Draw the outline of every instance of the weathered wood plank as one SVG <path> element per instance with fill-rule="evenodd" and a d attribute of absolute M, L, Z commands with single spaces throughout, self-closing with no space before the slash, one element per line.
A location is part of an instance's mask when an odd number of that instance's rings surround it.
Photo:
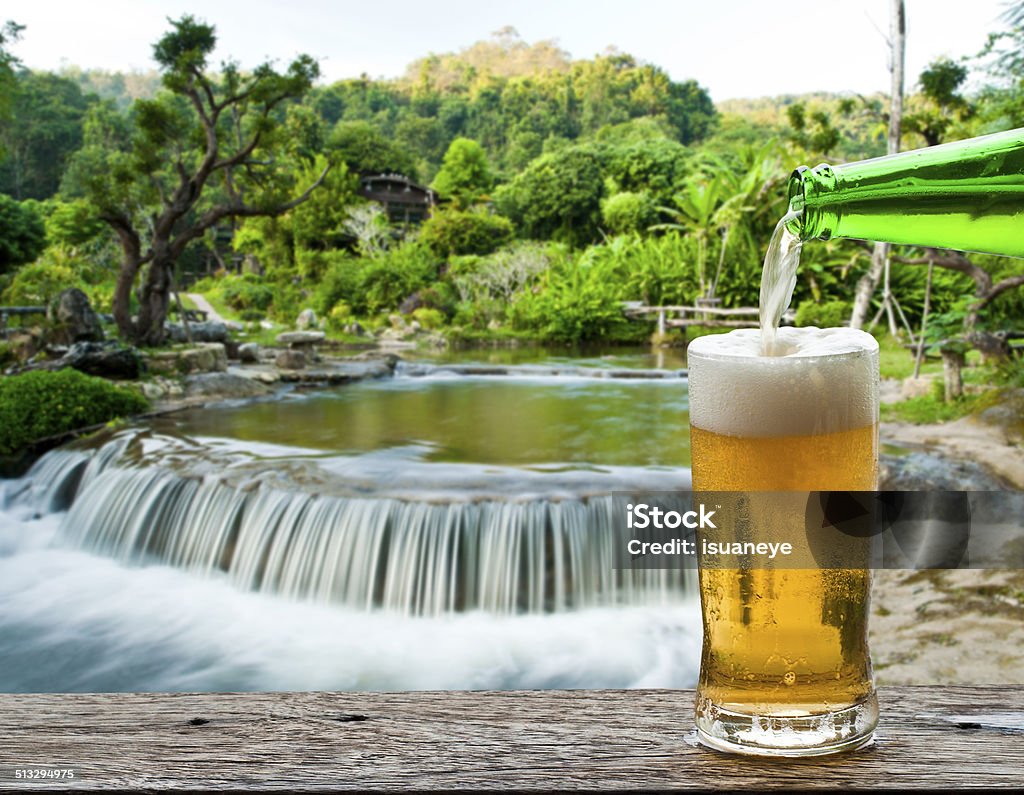
<path fill-rule="evenodd" d="M 778 761 L 722 755 L 691 744 L 693 691 L 602 691 L 448 692 L 384 694 L 350 693 L 0 695 L 0 789 L 41 789 L 67 786 L 68 782 L 29 782 L 13 779 L 13 767 L 74 767 L 76 788 L 247 789 L 544 788 L 566 789 L 717 788 L 881 788 L 1012 787 L 1024 785 L 1024 687 L 902 687 L 881 690 L 883 718 L 876 744 L 861 751 L 827 759 Z"/>

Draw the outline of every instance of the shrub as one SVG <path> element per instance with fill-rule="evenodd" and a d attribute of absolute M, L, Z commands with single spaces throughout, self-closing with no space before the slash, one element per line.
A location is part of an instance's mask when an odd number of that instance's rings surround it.
<path fill-rule="evenodd" d="M 419 323 L 422 328 L 429 330 L 437 329 L 443 326 L 445 322 L 445 315 L 439 310 L 427 307 L 421 307 L 412 312 L 412 318 Z"/>
<path fill-rule="evenodd" d="M 8 455 L 17 452 L 34 441 L 141 412 L 149 406 L 145 398 L 130 389 L 113 385 L 101 378 L 85 375 L 70 368 L 56 372 L 36 371 L 0 379 L 0 454 Z"/>
<path fill-rule="evenodd" d="M 620 192 L 602 201 L 601 206 L 602 221 L 606 229 L 613 234 L 642 233 L 658 221 L 658 212 L 654 202 L 647 192 Z"/>
<path fill-rule="evenodd" d="M 516 329 L 534 332 L 547 339 L 573 343 L 619 338 L 630 333 L 630 323 L 624 316 L 621 306 L 621 278 L 599 257 L 583 255 L 553 267 L 544 274 L 538 291 L 523 291 L 509 309 Z"/>
<path fill-rule="evenodd" d="M 838 300 L 834 300 L 819 304 L 808 301 L 802 302 L 797 310 L 795 320 L 796 326 L 816 326 L 822 328 L 842 326 L 848 322 L 851 312 L 851 308 L 849 302 Z"/>
<path fill-rule="evenodd" d="M 33 201 L 19 202 L 5 194 L 0 194 L 0 274 L 9 271 L 18 266 L 36 259 L 44 249 L 46 243 L 44 220 L 38 209 L 38 203 Z"/>
<path fill-rule="evenodd" d="M 258 322 L 264 319 L 265 314 L 262 310 L 256 309 L 246 309 L 240 312 L 240 319 L 244 322 Z"/>
<path fill-rule="evenodd" d="M 476 255 L 487 255 L 509 242 L 513 235 L 513 227 L 508 219 L 482 211 L 462 211 L 450 209 L 437 212 L 422 225 L 419 238 L 430 247 L 432 251 L 441 256 Z"/>
<path fill-rule="evenodd" d="M 17 271 L 9 286 L 2 295 L 2 300 L 9 305 L 47 306 L 63 290 L 70 287 L 86 288 L 86 286 L 72 267 L 67 263 L 49 255 L 49 251 L 35 262 L 22 267 Z"/>
<path fill-rule="evenodd" d="M 439 268 L 438 258 L 425 244 L 413 242 L 380 253 L 372 257 L 357 258 L 345 257 L 337 260 L 326 273 L 317 293 L 316 305 L 321 315 L 328 315 L 338 302 L 344 301 L 355 315 L 363 316 L 397 308 L 405 298 L 436 281 Z"/>
<path fill-rule="evenodd" d="M 274 301 L 274 290 L 254 274 L 224 276 L 219 283 L 219 291 L 224 302 L 232 308 L 238 311 L 250 309 L 267 310 Z"/>

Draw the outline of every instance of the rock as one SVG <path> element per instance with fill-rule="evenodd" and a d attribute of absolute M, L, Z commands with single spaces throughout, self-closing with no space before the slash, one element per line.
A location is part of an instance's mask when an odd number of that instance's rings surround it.
<path fill-rule="evenodd" d="M 425 305 L 420 291 L 416 291 L 402 301 L 398 308 L 399 313 L 406 315 L 412 314 L 415 310 Z"/>
<path fill-rule="evenodd" d="M 325 333 L 320 331 L 293 331 L 279 334 L 276 339 L 277 343 L 281 345 L 294 346 L 302 346 L 313 345 L 324 341 L 325 337 Z"/>
<path fill-rule="evenodd" d="M 413 320 L 409 325 L 410 330 L 415 333 L 415 332 L 419 332 L 422 328 L 422 326 L 419 321 Z"/>
<path fill-rule="evenodd" d="M 144 369 L 142 360 L 137 350 L 114 343 L 80 342 L 71 346 L 66 355 L 59 361 L 58 366 L 68 366 L 87 374 L 116 379 L 134 379 L 139 377 Z"/>
<path fill-rule="evenodd" d="M 308 308 L 301 311 L 296 320 L 296 328 L 300 330 L 307 330 L 316 328 L 318 320 L 315 312 L 312 308 Z"/>
<path fill-rule="evenodd" d="M 253 364 L 260 362 L 260 346 L 256 343 L 251 342 L 240 345 L 238 349 L 238 358 L 243 363 Z"/>
<path fill-rule="evenodd" d="M 228 338 L 228 330 L 225 324 L 217 321 L 205 321 L 196 323 L 189 323 L 189 329 L 193 342 L 225 342 Z M 183 324 L 175 323 L 165 323 L 165 330 L 170 340 L 177 343 L 185 343 L 189 341 Z"/>
<path fill-rule="evenodd" d="M 239 360 L 239 350 L 240 344 L 237 340 L 228 339 L 224 344 L 225 351 L 226 355 L 229 360 Z"/>
<path fill-rule="evenodd" d="M 305 368 L 307 361 L 306 355 L 300 350 L 287 349 L 279 352 L 276 356 L 275 363 L 278 368 L 285 370 L 297 370 Z"/>
<path fill-rule="evenodd" d="M 1000 396 L 999 403 L 984 410 L 977 417 L 979 422 L 1001 428 L 1010 438 L 1018 438 L 1024 435 L 1024 388 L 1005 389 Z"/>
<path fill-rule="evenodd" d="M 969 461 L 949 459 L 923 452 L 916 452 L 903 456 L 880 455 L 880 489 L 892 491 L 928 491 L 937 489 L 955 491 L 996 491 L 1004 489 L 1005 485 L 977 463 Z"/>
<path fill-rule="evenodd" d="M 93 310 L 85 293 L 76 287 L 62 290 L 47 309 L 47 320 L 55 326 L 52 336 L 54 342 L 70 345 L 77 342 L 101 342 L 104 337 L 99 317 Z"/>
<path fill-rule="evenodd" d="M 933 393 L 934 378 L 931 376 L 921 376 L 916 379 L 912 376 L 903 380 L 900 391 L 902 399 L 908 399 L 920 397 L 927 397 Z"/>
<path fill-rule="evenodd" d="M 182 351 L 180 355 L 180 370 L 185 373 L 196 373 L 223 372 L 227 370 L 228 362 L 225 347 L 220 343 L 205 343 L 193 348 Z"/>
<path fill-rule="evenodd" d="M 271 389 L 263 383 L 241 376 L 229 373 L 216 372 L 193 375 L 185 378 L 185 394 L 189 397 L 214 397 L 228 399 L 237 399 L 263 396 L 271 393 Z"/>
<path fill-rule="evenodd" d="M 343 330 L 345 333 L 357 336 L 362 336 L 366 333 L 364 328 L 358 322 L 354 321 L 345 326 Z"/>
<path fill-rule="evenodd" d="M 144 382 L 142 385 L 142 390 L 145 397 L 151 401 L 157 401 L 163 399 L 167 394 L 162 385 L 154 381 L 155 382 Z"/>

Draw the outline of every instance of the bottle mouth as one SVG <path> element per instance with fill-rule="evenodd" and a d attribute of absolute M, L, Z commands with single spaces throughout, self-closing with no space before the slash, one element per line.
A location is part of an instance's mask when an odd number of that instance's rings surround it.
<path fill-rule="evenodd" d="M 805 174 L 811 170 L 805 166 L 800 166 L 792 172 L 788 185 L 788 215 L 793 216 L 786 224 L 788 230 L 803 240 L 804 222 L 804 213 L 806 205 L 805 180 Z"/>

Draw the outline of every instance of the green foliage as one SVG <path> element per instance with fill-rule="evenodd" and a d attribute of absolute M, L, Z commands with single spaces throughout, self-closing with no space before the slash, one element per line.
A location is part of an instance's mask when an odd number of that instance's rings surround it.
<path fill-rule="evenodd" d="M 537 291 L 526 291 L 520 294 L 509 309 L 514 328 L 533 332 L 546 339 L 570 343 L 619 338 L 630 329 L 621 307 L 621 276 L 615 264 L 592 255 L 588 252 L 577 257 L 559 261 L 541 275 Z"/>
<path fill-rule="evenodd" d="M 416 170 L 414 161 L 408 152 L 398 147 L 376 126 L 368 121 L 342 121 L 336 125 L 329 136 L 328 145 L 329 151 L 347 165 L 350 172 L 357 173 L 363 172 L 382 173 L 398 173 L 416 179 Z"/>
<path fill-rule="evenodd" d="M 658 220 L 658 210 L 652 197 L 647 192 L 621 192 L 604 199 L 601 204 L 602 225 L 612 234 L 643 233 Z"/>
<path fill-rule="evenodd" d="M 546 154 L 535 160 L 520 174 L 496 192 L 495 201 L 500 212 L 513 220 L 525 236 L 536 239 L 553 239 L 578 247 L 597 239 L 600 216 L 600 203 L 604 188 L 601 163 L 597 153 L 590 147 L 579 146 L 567 148 L 557 153 Z"/>
<path fill-rule="evenodd" d="M 513 226 L 507 218 L 491 214 L 484 210 L 466 211 L 455 209 L 443 209 L 435 212 L 421 227 L 419 239 L 440 256 L 468 255 L 484 255 L 492 252 L 509 242 L 513 235 Z"/>
<path fill-rule="evenodd" d="M 46 204 L 47 214 L 45 220 L 46 238 L 50 244 L 73 246 L 84 246 L 105 235 L 109 230 L 105 223 L 98 218 L 94 208 L 88 202 L 81 200 L 65 202 L 54 200 Z"/>
<path fill-rule="evenodd" d="M 46 243 L 44 221 L 36 203 L 31 201 L 19 202 L 4 194 L 0 194 L 0 274 L 6 273 L 23 264 L 34 260 L 42 251 Z"/>
<path fill-rule="evenodd" d="M 45 199 L 56 193 L 69 157 L 82 143 L 84 114 L 93 99 L 84 95 L 77 83 L 62 76 L 43 72 L 24 71 L 19 75 L 13 90 L 9 117 L 0 119 L 0 149 L 6 156 L 0 157 L 0 191 L 21 199 Z"/>
<path fill-rule="evenodd" d="M 833 300 L 820 304 L 809 301 L 802 302 L 797 309 L 795 320 L 796 326 L 815 326 L 821 328 L 831 328 L 846 325 L 851 315 L 851 306 L 849 302 L 842 300 Z"/>
<path fill-rule="evenodd" d="M 792 140 L 802 147 L 826 156 L 836 148 L 841 139 L 841 134 L 834 124 L 830 113 L 820 107 L 809 111 L 802 102 L 796 102 L 786 107 L 787 118 L 792 129 L 790 135 Z"/>
<path fill-rule="evenodd" d="M 238 311 L 255 309 L 266 312 L 274 300 L 274 292 L 271 286 L 267 285 L 255 274 L 226 275 L 218 281 L 218 287 L 221 298 L 228 306 Z"/>
<path fill-rule="evenodd" d="M 0 454 L 8 455 L 17 452 L 34 441 L 146 411 L 148 403 L 141 395 L 130 389 L 113 385 L 103 379 L 86 375 L 70 369 L 55 372 L 37 371 L 0 378 Z"/>
<path fill-rule="evenodd" d="M 433 188 L 444 198 L 450 198 L 458 209 L 468 208 L 484 198 L 493 185 L 493 180 L 486 154 L 480 144 L 468 138 L 456 138 L 449 146 L 444 156 L 443 163 L 432 184 Z"/>
<path fill-rule="evenodd" d="M 405 298 L 436 280 L 440 264 L 436 256 L 424 245 L 412 241 L 366 260 L 359 277 L 360 296 L 349 302 L 355 312 L 375 314 L 381 311 L 396 308 Z"/>
<path fill-rule="evenodd" d="M 48 305 L 53 298 L 62 290 L 68 287 L 81 287 L 82 285 L 70 268 L 60 265 L 37 262 L 21 268 L 2 294 L 2 300 L 9 305 L 38 306 Z"/>
<path fill-rule="evenodd" d="M 438 258 L 426 245 L 416 242 L 409 242 L 371 257 L 356 258 L 340 253 L 334 255 L 317 290 L 315 304 L 320 315 L 329 315 L 339 303 L 344 303 L 354 315 L 363 316 L 396 309 L 402 301 L 417 291 L 426 287 L 436 280 L 440 264 Z"/>
<path fill-rule="evenodd" d="M 980 407 L 988 399 L 982 394 L 966 394 L 955 400 L 946 402 L 942 396 L 933 394 L 913 398 L 881 406 L 881 420 L 886 421 L 901 421 L 916 424 L 932 424 L 953 421 L 969 414 Z M 941 380 L 936 380 L 936 385 L 941 391 Z"/>
<path fill-rule="evenodd" d="M 421 327 L 427 330 L 435 330 L 444 326 L 446 319 L 444 313 L 437 309 L 429 307 L 420 307 L 413 311 L 412 315 L 412 319 L 419 323 Z"/>

